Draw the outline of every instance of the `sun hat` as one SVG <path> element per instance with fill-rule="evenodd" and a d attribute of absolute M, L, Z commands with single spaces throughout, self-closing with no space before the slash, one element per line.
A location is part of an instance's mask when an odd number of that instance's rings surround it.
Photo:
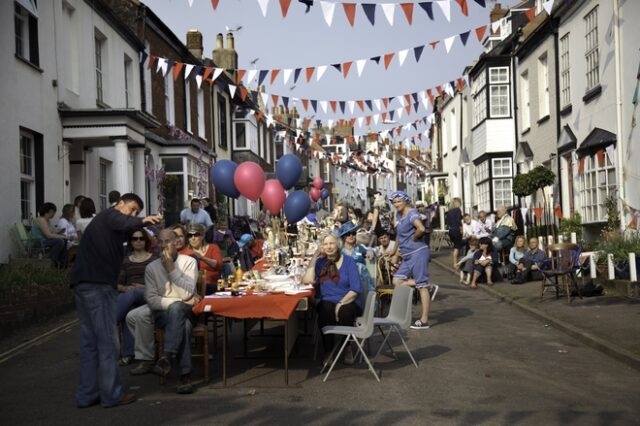
<path fill-rule="evenodd" d="M 248 244 L 254 239 L 252 235 L 250 234 L 243 234 L 238 242 L 239 247 L 242 248 Z"/>
<path fill-rule="evenodd" d="M 202 225 L 194 223 L 189 225 L 187 230 L 187 234 L 199 234 L 204 235 L 206 229 Z"/>
<path fill-rule="evenodd" d="M 352 221 L 348 221 L 338 229 L 338 234 L 341 238 L 352 232 L 354 233 L 358 231 L 359 228 L 360 230 L 360 225 L 355 225 Z"/>

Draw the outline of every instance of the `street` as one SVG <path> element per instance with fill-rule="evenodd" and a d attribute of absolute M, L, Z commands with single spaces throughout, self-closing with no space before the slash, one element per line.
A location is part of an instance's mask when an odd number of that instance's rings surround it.
<path fill-rule="evenodd" d="M 416 369 L 401 348 L 399 341 L 393 340 L 399 360 L 382 355 L 374 367 L 381 373 L 381 383 L 376 382 L 363 363 L 352 367 L 340 364 L 324 384 L 320 375 L 320 362 L 311 360 L 311 338 L 299 337 L 297 352 L 290 361 L 290 388 L 283 387 L 282 360 L 275 356 L 271 359 L 229 360 L 229 388 L 221 388 L 220 344 L 212 362 L 212 382 L 206 386 L 200 385 L 193 396 L 175 395 L 175 376 L 161 387 L 156 376 L 130 377 L 126 368 L 122 368 L 124 385 L 138 395 L 139 401 L 129 406 L 107 409 L 97 406 L 86 409 L 76 409 L 73 398 L 78 366 L 78 326 L 56 335 L 0 364 L 0 423 L 4 425 L 23 424 L 228 424 L 232 425 L 319 424 L 449 424 L 526 425 L 579 424 L 618 425 L 637 424 L 640 420 L 640 372 L 597 351 L 481 291 L 472 291 L 455 282 L 455 277 L 432 263 L 431 280 L 441 286 L 431 312 L 432 329 L 420 331 L 408 330 L 408 343 L 420 367 Z M 255 338 L 251 348 L 266 345 L 277 351 L 281 344 L 279 339 Z M 201 359 L 194 359 L 194 379 L 200 377 Z M 238 339 L 231 342 L 233 355 L 242 352 Z M 374 335 L 372 350 L 376 350 L 380 335 Z M 233 333 L 242 334 L 239 325 Z"/>

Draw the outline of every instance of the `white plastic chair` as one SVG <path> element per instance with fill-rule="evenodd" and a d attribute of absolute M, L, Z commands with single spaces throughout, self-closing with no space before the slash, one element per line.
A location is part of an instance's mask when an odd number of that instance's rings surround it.
<path fill-rule="evenodd" d="M 393 355 L 397 358 L 394 351 L 388 343 L 388 339 L 394 330 L 398 334 L 405 349 L 417 369 L 418 365 L 413 356 L 404 339 L 400 330 L 403 329 L 408 329 L 411 323 L 412 305 L 413 294 L 414 288 L 407 286 L 396 286 L 391 301 L 388 315 L 383 318 L 375 317 L 372 324 L 379 329 L 384 339 L 372 361 L 373 365 L 385 344 L 390 347 Z M 388 326 L 389 329 L 386 335 L 381 327 Z"/>
<path fill-rule="evenodd" d="M 361 344 L 372 335 L 374 325 L 373 321 L 374 317 L 374 310 L 375 292 L 368 292 L 364 309 L 364 313 L 359 324 L 354 326 L 326 326 L 322 328 L 323 334 L 341 335 L 346 337 L 337 354 L 334 356 L 338 345 L 335 345 L 329 357 L 323 366 L 321 373 L 325 370 L 330 360 L 333 360 L 329 369 L 323 380 L 324 383 L 332 371 L 338 359 L 339 359 L 347 344 L 351 341 L 355 342 L 359 352 L 367 364 L 369 369 L 379 383 L 380 380 L 365 352 Z"/>

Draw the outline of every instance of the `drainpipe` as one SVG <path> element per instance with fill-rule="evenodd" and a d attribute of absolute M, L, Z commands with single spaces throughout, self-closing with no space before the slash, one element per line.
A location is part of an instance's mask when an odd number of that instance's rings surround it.
<path fill-rule="evenodd" d="M 513 39 L 510 53 L 511 61 L 511 77 L 513 89 L 513 116 L 515 136 L 515 144 L 514 151 L 512 155 L 512 178 L 514 178 L 514 171 L 513 164 L 515 161 L 515 155 L 517 151 L 517 147 L 519 139 L 518 132 L 518 124 L 517 113 L 518 109 L 517 104 L 518 99 L 517 94 L 517 74 L 516 63 L 517 57 L 515 54 L 515 50 L 517 49 L 518 41 L 522 34 L 522 30 L 520 27 L 517 31 L 517 36 Z M 513 192 L 512 194 L 512 201 L 513 199 Z M 520 206 L 520 199 L 518 203 Z"/>
<path fill-rule="evenodd" d="M 625 197 L 624 177 L 623 168 L 624 160 L 623 155 L 624 149 L 624 142 L 622 124 L 622 93 L 621 84 L 622 80 L 620 35 L 619 0 L 614 0 L 613 6 L 614 8 L 614 39 L 616 74 L 615 78 L 616 82 L 616 108 L 617 124 L 616 159 L 616 175 L 619 189 L 619 193 L 617 199 L 618 209 L 623 219 L 624 217 L 623 201 Z M 620 231 L 624 231 L 626 220 L 620 220 Z"/>
<path fill-rule="evenodd" d="M 147 102 L 151 102 L 151 99 L 147 100 L 146 97 L 146 88 L 144 74 L 144 64 L 138 60 L 139 66 L 139 74 L 141 90 L 141 110 L 145 112 L 147 111 Z M 140 14 L 137 18 L 142 20 L 142 42 L 145 43 L 146 16 L 146 5 L 141 4 L 139 10 Z M 151 84 L 150 80 L 147 84 Z"/>
<path fill-rule="evenodd" d="M 560 75 L 559 70 L 560 66 L 559 57 L 559 19 L 553 19 L 551 23 L 552 24 L 554 41 L 554 57 L 555 65 L 554 69 L 555 79 L 555 88 L 556 94 L 555 99 L 556 115 L 555 113 L 556 123 L 556 146 L 561 133 L 560 102 L 561 95 L 560 90 Z M 563 199 L 562 186 L 561 165 L 562 161 L 556 148 L 556 176 L 558 195 L 558 199 L 561 205 Z M 569 181 L 569 185 L 573 185 L 573 183 Z M 571 200 L 568 204 L 571 205 Z"/>

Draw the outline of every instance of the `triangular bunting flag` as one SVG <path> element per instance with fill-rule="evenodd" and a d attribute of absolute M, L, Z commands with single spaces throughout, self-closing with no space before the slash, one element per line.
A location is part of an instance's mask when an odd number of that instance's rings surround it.
<path fill-rule="evenodd" d="M 389 99 L 387 98 L 383 98 L 382 101 L 384 105 L 384 109 L 388 109 Z"/>
<path fill-rule="evenodd" d="M 361 77 L 363 69 L 364 69 L 366 63 L 366 59 L 356 60 L 356 66 L 359 78 L 360 77 Z"/>
<path fill-rule="evenodd" d="M 356 103 L 362 112 L 364 112 L 364 102 L 361 100 L 357 100 Z"/>
<path fill-rule="evenodd" d="M 273 106 L 273 107 L 277 107 L 278 103 L 279 95 L 273 94 L 271 95 Z"/>
<path fill-rule="evenodd" d="M 184 66 L 184 63 L 180 62 L 176 62 L 176 63 L 173 68 L 173 76 L 175 82 L 178 78 Z"/>
<path fill-rule="evenodd" d="M 447 21 L 451 22 L 450 13 L 450 1 L 448 0 L 439 0 L 435 2 L 440 8 Z"/>
<path fill-rule="evenodd" d="M 211 3 L 214 10 L 216 10 L 219 3 L 219 0 L 211 0 Z"/>
<path fill-rule="evenodd" d="M 336 3 L 321 1 L 320 3 L 324 18 L 328 26 L 331 27 L 335 9 Z"/>
<path fill-rule="evenodd" d="M 409 25 L 412 25 L 413 7 L 413 3 L 401 3 L 400 5 L 404 13 L 406 18 Z"/>
<path fill-rule="evenodd" d="M 222 68 L 213 68 L 213 77 L 212 75 L 211 81 L 212 83 L 222 74 L 223 70 Z"/>
<path fill-rule="evenodd" d="M 366 116 L 365 119 L 366 125 L 369 126 L 370 126 L 371 120 L 371 116 Z"/>
<path fill-rule="evenodd" d="M 432 5 L 432 2 L 420 2 L 419 5 L 426 13 L 428 16 L 430 20 L 434 20 Z"/>
<path fill-rule="evenodd" d="M 395 54 L 395 52 L 393 52 L 384 55 L 384 66 L 385 70 L 387 70 Z"/>
<path fill-rule="evenodd" d="M 461 9 L 461 13 L 465 16 L 468 16 L 468 9 L 467 0 L 456 0 L 456 1 L 459 5 Z"/>
<path fill-rule="evenodd" d="M 311 78 L 312 77 L 315 70 L 315 67 L 307 67 L 306 70 L 306 81 L 309 82 Z"/>
<path fill-rule="evenodd" d="M 350 61 L 342 64 L 342 71 L 344 78 L 347 78 L 351 65 L 352 65 L 352 61 Z"/>
<path fill-rule="evenodd" d="M 322 65 L 317 67 L 316 77 L 316 81 L 318 81 L 321 79 L 325 72 L 327 68 L 327 66 L 326 65 Z"/>
<path fill-rule="evenodd" d="M 152 70 L 158 58 L 156 57 L 158 56 L 150 55 L 149 56 L 149 60 L 147 64 L 147 68 Z"/>
<path fill-rule="evenodd" d="M 293 71 L 292 69 L 285 69 L 283 72 L 283 79 L 284 85 L 287 85 L 289 79 Z"/>
<path fill-rule="evenodd" d="M 365 103 L 370 111 L 374 110 L 372 108 L 372 104 L 371 100 L 365 100 Z"/>
<path fill-rule="evenodd" d="M 416 102 L 418 102 L 418 93 L 415 92 L 411 94 L 411 96 L 413 100 L 414 104 Z"/>
<path fill-rule="evenodd" d="M 382 111 L 381 116 L 383 122 L 386 121 L 387 113 L 388 112 L 383 112 Z"/>
<path fill-rule="evenodd" d="M 466 32 L 459 34 L 461 41 L 464 47 L 466 44 L 468 40 L 470 33 L 470 31 L 466 31 Z"/>
<path fill-rule="evenodd" d="M 327 112 L 327 101 L 320 101 L 320 106 L 324 113 L 326 114 Z"/>
<path fill-rule="evenodd" d="M 437 41 L 433 41 L 429 43 L 431 46 L 433 50 L 434 48 L 434 51 L 439 42 L 439 40 L 435 40 Z"/>
<path fill-rule="evenodd" d="M 405 94 L 403 98 L 404 102 L 403 102 L 402 106 L 405 106 L 411 102 L 411 95 L 409 94 Z"/>
<path fill-rule="evenodd" d="M 373 102 L 377 110 L 380 111 L 381 109 L 381 101 L 380 99 L 377 99 L 373 100 Z"/>
<path fill-rule="evenodd" d="M 186 64 L 185 71 L 184 79 L 187 80 L 189 79 L 192 72 L 195 66 L 196 65 L 190 64 Z"/>
<path fill-rule="evenodd" d="M 413 104 L 414 108 L 414 112 L 417 113 L 419 108 L 420 104 L 419 102 L 416 102 Z"/>
<path fill-rule="evenodd" d="M 305 111 L 307 111 L 308 107 L 309 101 L 308 99 L 301 99 L 302 104 Z"/>
<path fill-rule="evenodd" d="M 265 17 L 266 17 L 269 0 L 257 0 L 258 2 L 264 18 Z"/>
<path fill-rule="evenodd" d="M 239 69 L 237 70 L 236 79 L 236 84 L 239 85 L 244 77 L 246 73 L 246 70 Z"/>
<path fill-rule="evenodd" d="M 411 112 L 411 106 L 410 104 L 406 106 L 405 109 L 407 115 L 409 115 Z"/>
<path fill-rule="evenodd" d="M 437 92 L 440 97 L 443 97 L 443 89 L 441 85 L 437 85 L 436 88 Z"/>
<path fill-rule="evenodd" d="M 477 4 L 484 8 L 486 8 L 486 5 L 485 0 L 474 0 Z"/>
<path fill-rule="evenodd" d="M 259 71 L 258 80 L 258 86 L 261 86 L 264 80 L 268 74 L 270 72 L 267 70 L 261 70 Z"/>
<path fill-rule="evenodd" d="M 424 49 L 424 45 L 420 46 L 418 46 L 414 47 L 414 55 L 417 63 L 418 62 L 419 62 L 421 56 Z"/>
<path fill-rule="evenodd" d="M 202 88 L 201 87 L 201 84 L 203 79 L 202 75 L 199 74 L 195 76 L 196 81 L 198 89 Z"/>
<path fill-rule="evenodd" d="M 476 35 L 479 42 L 482 42 L 484 38 L 484 36 L 486 32 L 487 27 L 485 24 L 484 26 L 478 27 L 475 30 Z"/>
<path fill-rule="evenodd" d="M 458 78 L 456 82 L 456 86 L 459 91 L 463 91 L 464 89 L 464 80 L 462 78 Z"/>
<path fill-rule="evenodd" d="M 313 110 L 315 114 L 316 111 L 317 113 L 317 100 L 311 100 L 310 102 Z"/>
<path fill-rule="evenodd" d="M 248 90 L 243 86 L 241 86 L 239 87 L 241 99 L 244 101 L 242 102 L 246 101 L 247 96 L 248 92 Z"/>
<path fill-rule="evenodd" d="M 280 5 L 283 18 L 287 16 L 289 5 L 290 7 L 291 1 L 292 0 L 279 0 Z"/>
<path fill-rule="evenodd" d="M 542 6 L 549 16 L 550 15 L 553 8 L 554 2 L 554 0 L 549 0 L 542 3 Z"/>
<path fill-rule="evenodd" d="M 389 23 L 390 26 L 393 26 L 394 15 L 395 9 L 395 4 L 391 3 L 382 3 L 380 5 L 386 18 Z"/>
<path fill-rule="evenodd" d="M 379 119 L 380 114 L 376 114 L 374 115 L 373 116 L 374 125 L 378 125 Z"/>
<path fill-rule="evenodd" d="M 249 70 L 247 73 L 247 85 L 249 85 L 255 78 L 257 74 L 258 70 L 254 70 L 256 69 L 252 70 Z"/>
<path fill-rule="evenodd" d="M 301 73 L 302 69 L 300 68 L 296 68 L 294 72 L 294 84 L 296 84 Z"/>
<path fill-rule="evenodd" d="M 210 85 L 212 82 L 212 80 L 209 80 L 210 77 L 213 72 L 214 69 L 211 67 L 205 67 L 205 69 L 203 75 L 203 79 L 209 83 Z M 175 68 L 174 69 L 175 71 Z"/>
<path fill-rule="evenodd" d="M 330 106 L 333 112 L 336 113 L 336 101 L 329 101 Z"/>
<path fill-rule="evenodd" d="M 276 81 L 277 76 L 279 75 L 280 71 L 279 69 L 274 69 L 272 70 L 271 71 L 270 85 L 271 83 L 273 86 L 275 79 Z"/>
<path fill-rule="evenodd" d="M 357 118 L 358 126 L 359 127 L 361 128 L 364 120 L 364 117 L 359 117 Z"/>
<path fill-rule="evenodd" d="M 405 49 L 398 52 L 398 57 L 399 65 L 402 66 L 408 54 L 408 49 Z"/>
<path fill-rule="evenodd" d="M 235 85 L 229 84 L 228 83 L 228 87 L 230 94 L 232 100 L 235 96 L 236 90 L 237 87 Z"/>
<path fill-rule="evenodd" d="M 148 57 L 149 56 L 145 51 L 141 51 L 139 54 L 139 61 L 141 64 L 145 64 L 144 63 Z"/>
<path fill-rule="evenodd" d="M 161 57 L 159 58 L 158 58 L 156 66 L 156 73 L 161 72 L 163 67 L 166 62 L 166 59 Z M 193 67 L 193 65 L 190 66 Z"/>
<path fill-rule="evenodd" d="M 289 97 L 282 96 L 281 98 L 284 106 L 286 110 L 287 109 L 288 111 Z"/>
<path fill-rule="evenodd" d="M 452 37 L 445 38 L 444 41 L 446 52 L 449 53 L 453 44 L 455 40 L 455 36 L 450 36 Z"/>
<path fill-rule="evenodd" d="M 535 16 L 535 7 L 531 7 L 531 8 L 525 10 L 525 14 L 529 22 L 531 22 Z"/>
<path fill-rule="evenodd" d="M 343 114 L 344 114 L 346 102 L 344 101 L 339 101 L 339 106 L 342 113 Z"/>
<path fill-rule="evenodd" d="M 355 103 L 356 102 L 351 100 L 347 102 L 349 103 L 348 104 L 351 115 L 355 114 L 354 113 Z"/>
<path fill-rule="evenodd" d="M 432 106 L 433 104 L 434 106 L 435 99 L 434 95 L 432 91 L 432 89 L 427 89 L 427 95 Z"/>
<path fill-rule="evenodd" d="M 342 3 L 343 8 L 347 19 L 349 23 L 353 28 L 355 21 L 356 4 L 354 3 Z"/>
<path fill-rule="evenodd" d="M 267 93 L 263 92 L 260 92 L 260 95 L 264 106 L 265 110 L 268 104 L 269 97 Z"/>
<path fill-rule="evenodd" d="M 334 64 L 331 64 L 331 66 L 335 68 L 338 72 L 341 72 L 342 68 L 342 65 L 338 63 Z"/>
<path fill-rule="evenodd" d="M 375 24 L 375 16 L 376 4 L 370 3 L 362 3 L 362 8 L 365 14 L 365 15 L 373 27 Z"/>

